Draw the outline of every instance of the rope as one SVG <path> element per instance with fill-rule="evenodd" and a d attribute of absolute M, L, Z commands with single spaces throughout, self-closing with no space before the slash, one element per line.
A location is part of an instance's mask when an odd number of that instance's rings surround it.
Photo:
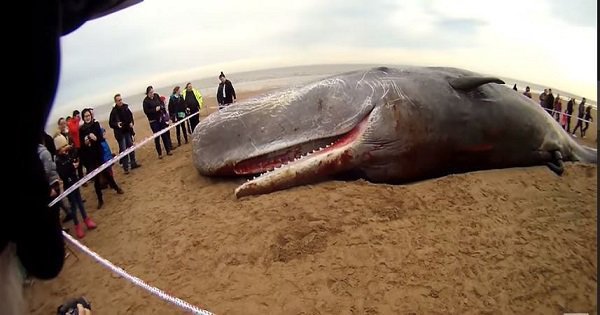
<path fill-rule="evenodd" d="M 564 115 L 570 117 L 575 117 L 574 115 L 568 114 L 565 112 L 557 111 L 553 109 L 549 109 L 543 108 L 544 110 L 553 112 L 553 114 L 560 113 L 558 114 Z M 592 123 L 592 121 L 590 120 L 586 120 L 582 118 L 577 117 L 577 120 L 580 120 L 584 122 Z"/>
<path fill-rule="evenodd" d="M 73 238 L 71 235 L 63 231 L 63 235 L 66 239 L 80 250 L 92 258 L 105 267 L 134 284 L 157 296 L 158 297 L 194 314 L 198 314 L 209 315 L 214 314 L 208 311 L 203 310 L 187 302 L 172 296 L 157 288 L 149 285 L 142 280 L 129 274 L 121 268 L 115 265 L 109 261 L 103 258 L 93 251 Z"/>
<path fill-rule="evenodd" d="M 157 288 L 149 285 L 142 280 L 136 277 L 131 275 L 122 269 L 96 253 L 75 239 L 70 235 L 63 231 L 63 235 L 70 243 L 105 267 L 124 278 L 135 285 L 166 301 L 194 314 L 199 314 L 208 315 L 212 314 L 176 297 L 172 296 Z M 124 156 L 128 154 L 152 140 L 196 115 L 199 115 L 199 111 L 172 125 L 148 137 L 141 142 L 127 149 L 91 172 L 85 176 L 50 202 L 49 207 L 51 207 L 64 198 L 70 193 L 81 186 L 86 182 L 91 179 L 102 171 L 118 161 Z"/>

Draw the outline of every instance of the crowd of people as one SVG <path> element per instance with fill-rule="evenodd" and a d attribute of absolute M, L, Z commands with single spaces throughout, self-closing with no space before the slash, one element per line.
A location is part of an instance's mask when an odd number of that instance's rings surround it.
<path fill-rule="evenodd" d="M 579 130 L 581 138 L 585 138 L 586 132 L 589 127 L 589 123 L 593 121 L 593 118 L 591 112 L 592 108 L 590 105 L 586 105 L 586 97 L 582 98 L 577 108 L 576 126 L 571 130 L 572 119 L 576 102 L 575 98 L 571 96 L 563 111 L 562 100 L 560 94 L 554 95 L 551 89 L 545 89 L 539 96 L 539 105 L 547 111 L 561 126 L 564 129 L 574 137 L 577 137 L 576 132 Z M 522 94 L 529 98 L 532 98 L 532 94 L 528 85 Z M 518 91 L 516 84 L 515 83 L 513 90 Z"/>
<path fill-rule="evenodd" d="M 86 108 L 81 111 L 75 109 L 70 116 L 58 118 L 56 129 L 52 135 L 43 132 L 38 149 L 39 158 L 43 163 L 49 185 L 50 196 L 54 198 L 77 182 L 83 177 L 114 157 L 106 138 L 106 131 L 94 117 L 93 108 Z M 155 92 L 153 86 L 148 86 L 142 104 L 142 108 L 153 134 L 159 132 L 171 125 L 189 117 L 187 121 L 176 126 L 177 147 L 173 145 L 169 130 L 154 139 L 159 160 L 163 158 L 163 148 L 166 155 L 173 155 L 172 151 L 183 144 L 189 143 L 189 137 L 199 122 L 198 112 L 203 108 L 203 98 L 201 93 L 188 82 L 182 92 L 180 86 L 174 87 L 168 99 Z M 121 153 L 134 145 L 135 133 L 135 120 L 129 105 L 124 103 L 122 95 L 118 93 L 113 96 L 114 104 L 109 116 L 108 122 Z M 86 210 L 79 188 L 67 195 L 68 207 L 64 199 L 57 203 L 64 213 L 63 223 L 73 221 L 75 237 L 82 238 L 86 235 L 84 229 L 91 230 L 97 226 Z M 123 189 L 117 184 L 112 167 L 108 167 L 93 177 L 94 187 L 98 202 L 97 209 L 101 209 L 104 204 L 103 189 L 110 187 L 118 194 L 124 194 Z M 219 77 L 220 81 L 216 96 L 220 110 L 236 101 L 235 89 L 232 84 L 221 71 Z M 122 157 L 119 162 L 125 175 L 140 166 L 134 150 Z M 87 182 L 82 185 L 87 187 Z"/>

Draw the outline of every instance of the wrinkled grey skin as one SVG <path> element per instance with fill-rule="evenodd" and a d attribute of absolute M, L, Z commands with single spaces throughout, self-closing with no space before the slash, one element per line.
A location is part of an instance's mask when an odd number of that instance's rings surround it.
<path fill-rule="evenodd" d="M 468 90 L 454 88 L 450 83 L 457 78 L 482 76 L 462 69 L 411 67 L 392 69 L 382 67 L 338 75 L 303 87 L 285 90 L 225 108 L 201 121 L 193 133 L 193 162 L 202 175 L 233 175 L 231 168 L 241 161 L 298 144 L 343 134 L 355 127 L 359 121 L 368 116 L 368 125 L 361 137 L 352 143 L 350 160 L 344 160 L 343 171 L 351 171 L 373 182 L 403 182 L 467 171 L 521 166 L 542 165 L 556 160 L 555 150 L 560 152 L 564 161 L 582 161 L 596 163 L 598 153 L 577 144 L 538 104 L 505 86 L 492 83 L 483 84 Z M 289 184 L 260 192 L 267 192 L 293 186 Z"/>

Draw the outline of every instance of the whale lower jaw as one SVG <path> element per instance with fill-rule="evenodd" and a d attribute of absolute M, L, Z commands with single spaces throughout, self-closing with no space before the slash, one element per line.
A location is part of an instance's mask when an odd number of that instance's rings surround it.
<path fill-rule="evenodd" d="M 268 193 L 284 189 L 317 181 L 326 176 L 342 172 L 353 168 L 360 163 L 359 158 L 355 152 L 354 147 L 360 140 L 363 134 L 366 129 L 369 115 L 367 115 L 363 120 L 350 131 L 336 141 L 330 144 L 315 150 L 291 161 L 282 164 L 250 180 L 235 189 L 235 196 L 239 198 L 244 196 Z"/>

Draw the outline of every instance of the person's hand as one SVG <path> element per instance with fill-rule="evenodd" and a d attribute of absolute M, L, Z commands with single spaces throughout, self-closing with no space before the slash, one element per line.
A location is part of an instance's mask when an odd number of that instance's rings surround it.
<path fill-rule="evenodd" d="M 159 110 L 160 112 L 161 107 L 160 106 L 156 106 L 155 110 L 158 112 Z"/>
<path fill-rule="evenodd" d="M 128 125 L 132 128 L 134 127 L 134 126 L 133 122 L 132 122 Z"/>
<path fill-rule="evenodd" d="M 90 133 L 89 136 L 89 138 L 95 141 L 97 140 L 97 138 L 94 133 Z"/>
<path fill-rule="evenodd" d="M 58 197 L 58 194 L 56 190 L 54 188 L 50 188 L 50 197 L 55 198 L 57 195 Z"/>
<path fill-rule="evenodd" d="M 79 315 L 92 315 L 92 313 L 90 309 L 85 308 L 82 304 L 78 303 L 77 306 L 77 311 Z"/>

